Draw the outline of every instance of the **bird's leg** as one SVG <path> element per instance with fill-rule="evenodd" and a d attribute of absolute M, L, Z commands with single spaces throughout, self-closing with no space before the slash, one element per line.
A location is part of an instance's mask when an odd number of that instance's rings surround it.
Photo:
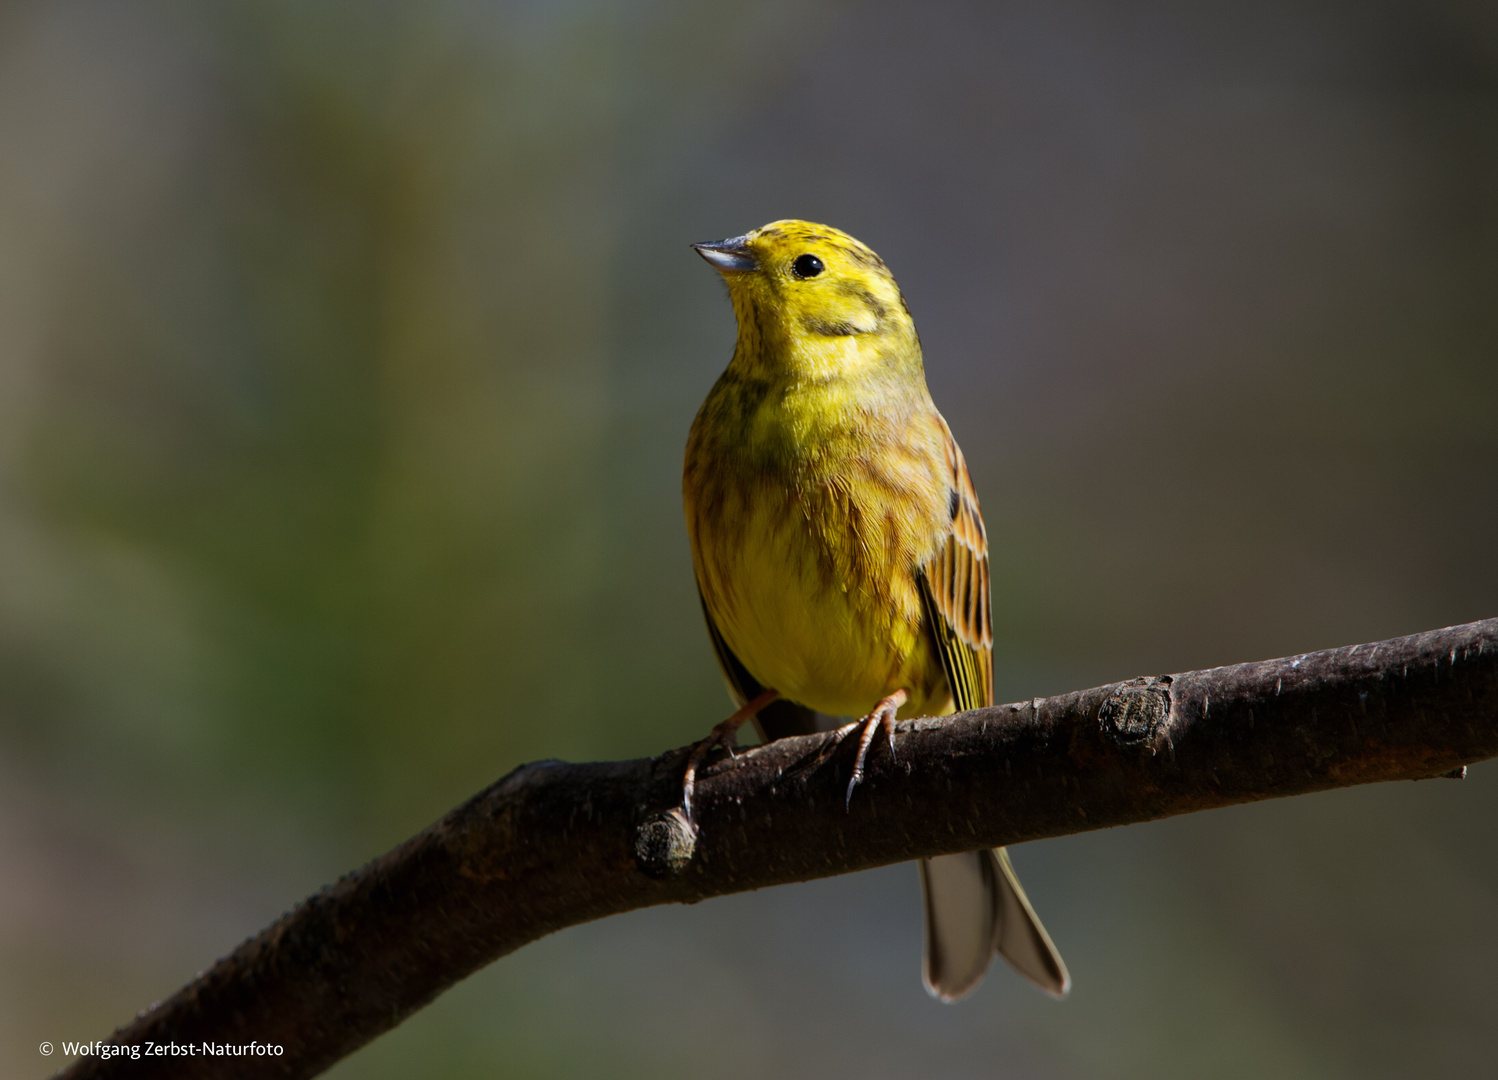
<path fill-rule="evenodd" d="M 750 720 L 761 710 L 779 697 L 778 691 L 771 689 L 764 691 L 741 707 L 728 718 L 714 727 L 708 736 L 694 746 L 687 763 L 683 784 L 683 811 L 688 821 L 692 821 L 692 807 L 691 803 L 697 769 L 707 755 L 717 746 L 723 746 L 732 754 L 736 739 L 736 732 L 742 725 Z"/>
<path fill-rule="evenodd" d="M 881 728 L 886 732 L 893 756 L 894 750 L 893 737 L 898 709 L 908 701 L 907 690 L 900 689 L 879 701 L 875 707 L 863 720 L 847 726 L 849 734 L 853 728 L 861 725 L 862 729 L 853 771 L 847 790 L 845 806 L 850 806 L 853 791 L 863 778 L 866 756 L 875 736 Z"/>

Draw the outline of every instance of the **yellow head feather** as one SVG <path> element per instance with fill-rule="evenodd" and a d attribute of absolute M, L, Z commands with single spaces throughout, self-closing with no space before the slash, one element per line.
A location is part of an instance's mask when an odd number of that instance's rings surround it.
<path fill-rule="evenodd" d="M 910 314 L 896 282 L 879 256 L 858 240 L 830 226 L 792 219 L 777 221 L 730 240 L 692 245 L 721 273 L 728 286 L 740 330 L 735 360 L 762 377 L 781 376 L 827 378 L 866 373 L 910 376 L 922 372 L 918 340 Z"/>

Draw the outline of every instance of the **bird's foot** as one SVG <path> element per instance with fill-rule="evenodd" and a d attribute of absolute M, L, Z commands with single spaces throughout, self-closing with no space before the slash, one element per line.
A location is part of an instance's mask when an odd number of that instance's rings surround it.
<path fill-rule="evenodd" d="M 759 711 L 780 697 L 776 690 L 765 690 L 711 730 L 707 736 L 693 747 L 684 773 L 682 808 L 687 821 L 692 822 L 692 799 L 698 767 L 714 748 L 722 746 L 733 756 L 737 730 L 756 715 Z"/>
<path fill-rule="evenodd" d="M 836 733 L 835 746 L 854 730 L 862 728 L 853 771 L 847 789 L 844 808 L 850 807 L 853 791 L 863 779 L 865 762 L 869 749 L 876 734 L 882 728 L 887 736 L 892 756 L 895 752 L 894 735 L 897 712 L 909 699 L 905 689 L 900 689 L 881 700 L 869 714 L 861 720 L 847 725 Z"/>

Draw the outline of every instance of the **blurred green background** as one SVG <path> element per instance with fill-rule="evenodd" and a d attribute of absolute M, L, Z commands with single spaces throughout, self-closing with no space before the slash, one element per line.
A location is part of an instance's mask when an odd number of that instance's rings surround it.
<path fill-rule="evenodd" d="M 679 503 L 680 454 L 693 412 L 731 352 L 733 318 L 715 276 L 685 246 L 790 215 L 834 223 L 873 245 L 897 272 L 922 332 L 933 393 L 967 452 L 993 537 L 1001 699 L 1381 638 L 1498 614 L 1498 8 L 1478 2 L 986 3 L 225 2 L 18 0 L 0 8 L 0 1074 L 45 1075 L 38 1042 L 100 1038 L 324 883 L 388 848 L 523 760 L 645 756 L 699 737 L 728 707 L 697 609 Z M 1498 1051 L 1498 767 L 1467 779 L 1337 792 L 1022 847 L 1015 859 L 1077 982 L 1059 1007 L 999 969 L 970 1001 L 942 1008 L 920 990 L 917 876 L 908 866 L 570 929 L 495 964 L 333 1070 L 333 1077 L 1370 1077 L 1483 1073 Z"/>

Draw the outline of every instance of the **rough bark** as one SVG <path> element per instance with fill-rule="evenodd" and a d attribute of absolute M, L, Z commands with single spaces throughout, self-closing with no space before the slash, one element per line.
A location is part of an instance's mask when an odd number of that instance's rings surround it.
<path fill-rule="evenodd" d="M 1245 802 L 1371 782 L 1461 775 L 1465 765 L 1498 755 L 1498 618 L 1383 642 L 1189 673 L 1143 678 L 1064 695 L 899 725 L 896 756 L 876 741 L 866 779 L 845 810 L 843 795 L 854 751 L 850 739 L 822 758 L 828 735 L 791 738 L 729 758 L 718 754 L 700 774 L 695 799 L 696 831 L 668 809 L 679 803 L 684 749 L 651 760 L 577 765 L 548 760 L 521 767 L 394 850 L 308 899 L 175 995 L 114 1034 L 114 1044 L 198 1046 L 194 1056 L 80 1059 L 62 1074 L 69 1077 L 305 1077 L 314 1075 L 395 1025 L 474 970 L 550 932 L 625 910 L 816 878 L 927 856 L 1044 838 Z M 203 1043 L 237 1046 L 253 1042 L 282 1046 L 280 1056 L 203 1057 Z"/>

